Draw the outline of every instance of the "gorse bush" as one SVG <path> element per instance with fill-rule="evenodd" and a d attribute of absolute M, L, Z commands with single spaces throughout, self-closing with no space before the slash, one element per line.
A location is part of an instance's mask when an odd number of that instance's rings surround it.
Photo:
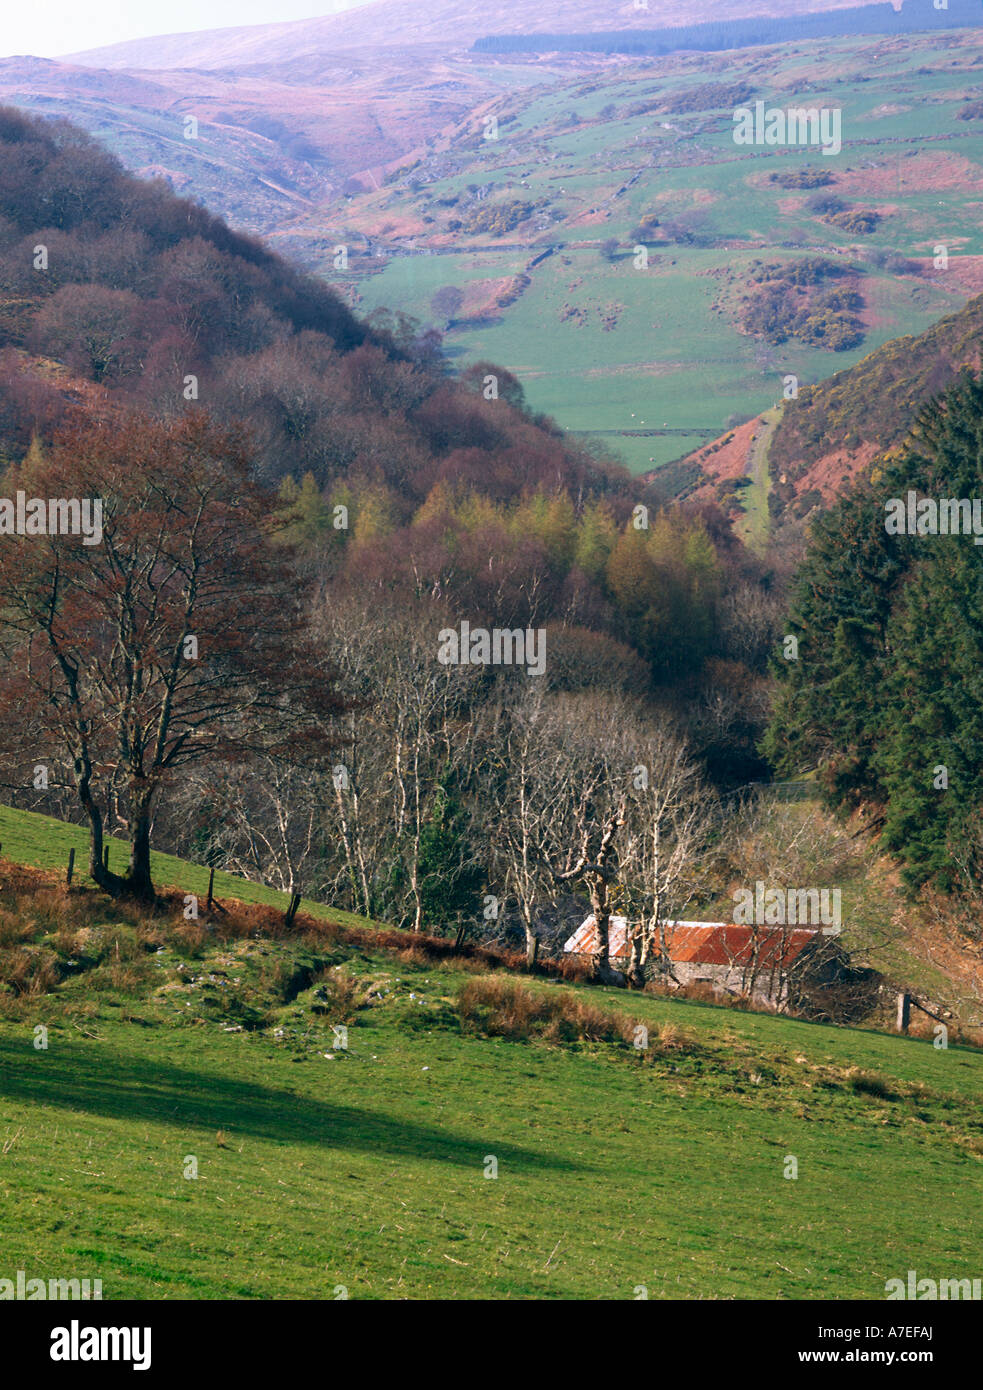
<path fill-rule="evenodd" d="M 742 301 L 740 314 L 743 330 L 778 345 L 793 337 L 811 346 L 840 351 L 856 346 L 863 340 L 865 327 L 857 312 L 864 307 L 864 298 L 854 284 L 835 288 L 822 288 L 828 280 L 840 280 L 851 272 L 824 257 L 805 257 L 789 265 L 752 263 L 751 272 L 752 287 Z"/>

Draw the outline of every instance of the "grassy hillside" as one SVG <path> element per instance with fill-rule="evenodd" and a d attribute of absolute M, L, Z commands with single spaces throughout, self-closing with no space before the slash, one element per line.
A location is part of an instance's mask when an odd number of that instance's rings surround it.
<path fill-rule="evenodd" d="M 775 433 L 770 461 L 787 474 L 793 484 L 831 453 L 871 443 L 883 452 L 901 443 L 909 432 L 920 407 L 942 391 L 964 367 L 978 370 L 983 358 L 983 295 L 918 336 L 905 337 L 885 345 L 852 368 L 821 384 L 804 390 L 797 401 L 790 403 Z"/>
<path fill-rule="evenodd" d="M 523 984 L 471 957 L 428 958 L 426 943 L 301 918 L 289 939 L 256 907 L 210 929 L 163 912 L 150 919 L 91 895 L 42 886 L 6 863 L 0 895 L 0 1192 L 0 1233 L 8 1266 L 38 1276 L 102 1277 L 105 1297 L 206 1298 L 359 1298 L 636 1298 L 639 1284 L 653 1297 L 882 1298 L 886 1280 L 912 1267 L 955 1277 L 974 1274 L 980 1239 L 983 1053 L 675 1001 L 536 980 Z M 649 1047 L 633 1047 L 637 1023 L 649 1028 Z M 14 957 L 34 959 L 34 989 Z M 48 1028 L 47 1050 L 33 1046 L 38 1023 Z M 51 842 L 30 850 L 36 860 L 56 853 Z M 336 1025 L 348 1026 L 348 1049 L 339 1048 Z"/>
<path fill-rule="evenodd" d="M 895 450 L 910 434 L 921 408 L 948 387 L 962 370 L 978 371 L 983 361 L 983 295 L 921 333 L 893 340 L 818 385 L 804 384 L 796 400 L 784 403 L 781 411 L 767 411 L 752 424 L 754 446 L 747 446 L 747 431 L 730 431 L 680 462 L 676 469 L 684 486 L 712 492 L 738 519 L 739 529 L 754 545 L 766 541 L 769 523 L 782 514 L 800 518 L 837 494 L 846 480 L 855 476 L 879 456 Z M 740 480 L 750 475 L 756 480 L 752 487 Z"/>
<path fill-rule="evenodd" d="M 39 869 L 57 871 L 66 870 L 70 849 L 76 850 L 75 883 L 92 884 L 85 872 L 89 843 L 88 828 L 27 811 L 0 806 L 0 845 L 3 857 Z M 151 856 L 154 881 L 159 888 L 181 889 L 204 898 L 208 891 L 209 872 L 208 868 L 154 851 Z M 220 870 L 215 873 L 214 896 L 219 899 L 232 898 L 244 903 L 287 909 L 289 895 Z M 107 836 L 110 869 L 122 872 L 130 852 L 128 842 Z M 328 908 L 306 900 L 303 908 L 315 916 L 329 917 L 338 922 L 359 922 L 363 920 L 343 911 Z"/>

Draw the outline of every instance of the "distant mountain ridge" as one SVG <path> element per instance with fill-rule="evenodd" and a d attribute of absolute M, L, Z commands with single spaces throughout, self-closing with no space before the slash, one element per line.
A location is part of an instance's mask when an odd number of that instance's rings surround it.
<path fill-rule="evenodd" d="M 388 48 L 432 44 L 463 49 L 489 33 L 540 33 L 640 29 L 695 23 L 712 16 L 716 20 L 762 16 L 785 17 L 857 6 L 858 0 L 715 0 L 711 7 L 703 0 L 648 0 L 641 8 L 631 0 L 539 0 L 535 6 L 490 5 L 474 0 L 375 0 L 355 9 L 315 19 L 158 36 L 65 55 L 65 61 L 93 67 L 151 69 L 184 68 L 210 69 L 279 63 L 305 58 L 320 47 L 328 52 L 375 47 Z"/>
<path fill-rule="evenodd" d="M 983 21 L 979 0 L 948 0 L 945 9 L 934 8 L 925 0 L 910 0 L 900 8 L 886 0 L 879 3 L 862 0 L 855 6 L 817 12 L 740 18 L 718 16 L 710 21 L 681 25 L 677 21 L 667 28 L 610 30 L 574 33 L 514 33 L 489 35 L 475 42 L 472 52 L 489 54 L 550 53 L 596 53 L 659 56 L 679 52 L 718 52 L 776 44 L 863 35 L 876 36 L 975 27 Z"/>

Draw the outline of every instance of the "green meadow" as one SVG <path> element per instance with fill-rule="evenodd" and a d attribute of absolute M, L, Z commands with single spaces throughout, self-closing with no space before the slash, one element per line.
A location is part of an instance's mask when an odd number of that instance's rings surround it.
<path fill-rule="evenodd" d="M 66 973 L 48 992 L 0 997 L 0 1276 L 102 1278 L 104 1298 L 630 1299 L 634 1298 L 883 1298 L 885 1281 L 915 1269 L 933 1277 L 978 1277 L 983 1179 L 983 1056 L 977 1051 L 624 992 L 531 979 L 519 988 L 603 1018 L 616 1011 L 648 1029 L 647 1048 L 591 1028 L 551 1037 L 511 1026 L 506 1015 L 464 1009 L 460 991 L 513 979 L 470 958 L 429 959 L 408 935 L 401 949 L 300 920 L 294 933 L 235 935 L 160 916 L 142 918 L 92 894 L 71 896 L 60 910 L 2 888 L 2 961 L 17 946 L 57 955 Z M 65 842 L 34 817 L 3 811 L 3 854 L 56 863 Z M 202 870 L 173 862 L 192 892 Z"/>

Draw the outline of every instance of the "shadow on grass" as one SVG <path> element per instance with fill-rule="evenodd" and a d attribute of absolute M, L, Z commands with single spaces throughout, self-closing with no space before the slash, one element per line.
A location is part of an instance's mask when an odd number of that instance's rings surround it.
<path fill-rule="evenodd" d="M 192 1071 L 161 1061 L 124 1055 L 101 1047 L 59 1041 L 57 1051 L 35 1052 L 18 1040 L 0 1039 L 0 1097 L 116 1119 L 219 1131 L 283 1143 L 302 1143 L 473 1167 L 489 1152 L 526 1170 L 575 1171 L 582 1166 L 563 1159 L 499 1141 L 487 1134 L 467 1136 L 439 1127 L 423 1125 L 366 1108 L 336 1104 L 213 1073 Z"/>

